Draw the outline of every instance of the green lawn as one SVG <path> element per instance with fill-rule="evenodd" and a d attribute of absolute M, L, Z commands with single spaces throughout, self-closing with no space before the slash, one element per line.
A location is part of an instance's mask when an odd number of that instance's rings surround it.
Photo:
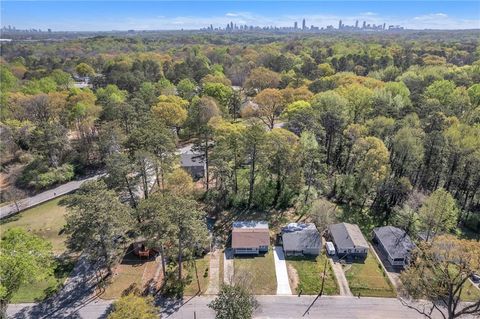
<path fill-rule="evenodd" d="M 57 262 L 54 273 L 47 278 L 43 280 L 38 282 L 21 285 L 19 290 L 13 295 L 11 303 L 20 303 L 35 302 L 40 301 L 44 299 L 50 295 L 58 290 L 62 286 L 69 274 L 73 268 L 75 263 L 75 259 L 65 259 L 62 261 Z"/>
<path fill-rule="evenodd" d="M 263 295 L 269 295 L 276 294 L 276 278 L 274 260 L 272 249 L 270 248 L 269 252 L 263 255 L 253 257 L 251 256 L 235 256 L 234 261 L 234 272 L 235 280 L 239 280 L 242 281 L 249 286 L 254 294 Z"/>
<path fill-rule="evenodd" d="M 322 279 L 325 263 L 326 261 L 326 275 L 324 283 L 324 294 L 331 295 L 339 294 L 339 289 L 329 262 L 324 254 L 323 254 L 315 258 L 297 257 L 287 257 L 287 265 L 290 265 L 295 268 L 298 276 L 298 283 L 297 287 L 292 287 L 298 295 L 299 291 L 303 294 L 311 295 L 315 295 L 319 293 L 321 289 Z"/>
<path fill-rule="evenodd" d="M 364 262 L 357 262 L 344 266 L 346 277 L 351 291 L 355 296 L 360 293 L 361 296 L 376 297 L 396 297 L 396 294 L 387 276 L 384 272 L 376 257 L 374 255 L 370 250 Z"/>
<path fill-rule="evenodd" d="M 2 221 L 0 226 L 2 233 L 13 227 L 18 227 L 24 229 L 45 239 L 52 243 L 52 247 L 55 254 L 60 255 L 66 251 L 65 243 L 66 237 L 62 232 L 65 222 L 65 208 L 58 205 L 61 197 L 34 207 L 12 216 Z M 22 285 L 17 293 L 13 295 L 12 303 L 25 302 L 32 302 L 44 299 L 50 293 L 54 292 L 62 285 L 73 266 L 73 261 L 67 259 L 58 266 L 55 273 L 44 280 L 38 282 Z"/>
<path fill-rule="evenodd" d="M 193 296 L 191 295 L 202 294 L 207 290 L 209 281 L 209 271 L 210 255 L 206 255 L 202 258 L 195 259 L 195 263 L 193 261 L 184 263 L 184 269 L 188 272 L 187 279 L 187 284 L 184 289 L 184 295 Z M 196 264 L 197 273 L 195 269 L 195 264 Z M 197 275 L 198 273 L 198 282 L 197 279 Z M 200 284 L 200 290 L 198 289 Z"/>
<path fill-rule="evenodd" d="M 65 207 L 59 206 L 58 204 L 62 197 L 55 199 L 31 208 L 2 221 L 1 227 L 3 232 L 11 228 L 16 227 L 22 228 L 47 240 L 52 243 L 54 253 L 59 254 L 63 253 L 65 250 L 65 242 L 66 236 L 62 234 L 62 230 L 65 224 Z"/>
<path fill-rule="evenodd" d="M 480 299 L 480 289 L 473 286 L 473 284 L 469 281 L 467 281 L 461 295 L 461 298 L 463 301 L 474 302 Z"/>

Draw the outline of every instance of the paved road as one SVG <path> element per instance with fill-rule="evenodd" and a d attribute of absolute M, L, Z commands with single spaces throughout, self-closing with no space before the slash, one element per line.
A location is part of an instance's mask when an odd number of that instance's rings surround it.
<path fill-rule="evenodd" d="M 289 280 L 285 258 L 283 250 L 281 246 L 275 246 L 273 250 L 276 275 L 277 284 L 277 288 L 276 295 L 292 295 L 291 289 L 289 284 Z"/>
<path fill-rule="evenodd" d="M 91 177 L 86 178 L 69 182 L 65 184 L 59 186 L 55 188 L 18 201 L 18 210 L 17 205 L 11 204 L 0 207 L 0 219 L 2 219 L 16 213 L 50 200 L 55 198 L 72 192 L 79 188 L 84 182 L 97 179 L 105 174 L 98 174 Z"/>
<path fill-rule="evenodd" d="M 397 299 L 383 298 L 370 298 L 364 297 L 360 298 L 336 296 L 329 297 L 325 296 L 320 298 L 312 305 L 315 296 L 257 296 L 260 305 L 253 318 L 263 319 L 272 318 L 280 319 L 295 318 L 364 319 L 419 319 L 424 318 L 413 310 L 402 305 Z M 157 302 L 163 312 L 162 318 L 177 319 L 191 319 L 195 315 L 197 319 L 214 319 L 214 312 L 206 306 L 215 296 L 201 296 L 179 301 L 166 300 Z M 50 318 L 82 318 L 86 319 L 105 318 L 111 303 L 104 301 L 95 301 L 85 305 L 81 308 L 65 317 L 47 317 Z M 9 307 L 8 314 L 14 318 L 45 318 L 40 316 L 36 317 L 23 316 L 22 308 L 29 305 L 16 305 Z M 433 318 L 441 318 L 436 314 Z"/>
<path fill-rule="evenodd" d="M 84 182 L 97 179 L 106 174 L 98 174 L 91 177 L 77 180 L 66 183 L 55 188 L 18 201 L 17 205 L 11 204 L 0 207 L 0 219 L 2 219 L 9 216 L 37 205 L 77 190 Z M 148 183 L 149 188 L 153 187 L 155 183 L 155 173 L 153 167 L 149 167 L 148 170 L 149 179 Z M 188 153 L 193 151 L 191 149 L 193 144 L 188 144 L 178 148 L 178 153 Z M 143 197 L 143 190 L 140 184 L 135 191 L 136 196 Z"/>

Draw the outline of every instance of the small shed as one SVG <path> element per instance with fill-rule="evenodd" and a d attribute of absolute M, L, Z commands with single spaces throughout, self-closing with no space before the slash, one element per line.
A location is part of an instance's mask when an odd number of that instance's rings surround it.
<path fill-rule="evenodd" d="M 181 167 L 191 174 L 193 179 L 197 180 L 203 178 L 205 175 L 206 168 L 206 164 L 203 155 L 194 153 L 183 153 L 180 155 L 181 163 Z"/>

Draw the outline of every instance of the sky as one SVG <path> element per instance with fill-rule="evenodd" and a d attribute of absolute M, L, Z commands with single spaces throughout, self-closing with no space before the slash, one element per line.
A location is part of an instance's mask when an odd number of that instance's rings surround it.
<path fill-rule="evenodd" d="M 245 0 L 203 1 L 195 1 L 0 1 L 1 26 L 14 26 L 18 29 L 39 28 L 43 30 L 50 28 L 55 31 L 85 31 L 136 30 L 166 30 L 197 29 L 209 26 L 223 27 L 231 21 L 237 24 L 265 26 L 292 26 L 296 20 L 300 26 L 304 17 L 308 26 L 312 25 L 323 27 L 330 25 L 337 27 L 340 19 L 347 25 L 353 25 L 356 20 L 373 24 L 401 25 L 410 29 L 480 29 L 480 1 L 435 1 L 431 0 L 417 1 L 395 1 L 391 0 L 379 1 L 323 1 L 319 0 L 303 1 L 249 1 Z"/>

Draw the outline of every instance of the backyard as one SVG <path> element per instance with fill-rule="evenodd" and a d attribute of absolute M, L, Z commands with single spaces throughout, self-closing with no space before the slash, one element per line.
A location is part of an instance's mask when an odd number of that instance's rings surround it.
<path fill-rule="evenodd" d="M 349 284 L 350 289 L 353 295 L 357 296 L 358 295 L 368 297 L 397 297 L 393 287 L 383 269 L 374 255 L 370 250 L 366 259 L 362 262 L 356 262 L 344 265 L 345 275 Z"/>
<path fill-rule="evenodd" d="M 293 291 L 298 294 L 315 295 L 319 293 L 321 289 L 323 272 L 325 264 L 327 265 L 326 274 L 323 293 L 329 295 L 335 295 L 339 293 L 339 289 L 329 262 L 324 254 L 322 254 L 316 258 L 296 257 L 287 257 L 287 265 L 289 269 L 289 278 L 296 277 L 295 280 L 290 280 L 290 284 Z"/>
<path fill-rule="evenodd" d="M 263 295 L 269 295 L 276 294 L 276 279 L 274 259 L 271 249 L 265 255 L 253 256 L 240 256 L 242 257 L 235 256 L 234 261 L 234 268 L 235 280 L 240 281 L 250 287 L 254 294 Z"/>

